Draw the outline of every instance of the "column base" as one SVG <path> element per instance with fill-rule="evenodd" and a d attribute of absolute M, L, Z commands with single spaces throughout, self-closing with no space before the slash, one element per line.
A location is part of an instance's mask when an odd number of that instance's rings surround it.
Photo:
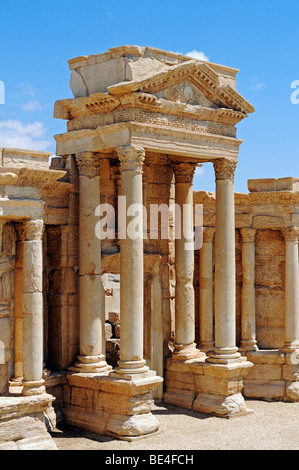
<path fill-rule="evenodd" d="M 78 355 L 78 362 L 73 366 L 68 369 L 75 372 L 91 373 L 95 373 L 95 374 L 108 372 L 112 370 L 112 367 L 108 365 L 105 359 L 105 355 L 90 356 Z"/>
<path fill-rule="evenodd" d="M 238 351 L 238 347 L 226 348 L 220 348 L 214 347 L 214 349 L 212 353 L 210 353 L 208 359 L 207 357 L 207 362 L 217 364 L 228 364 L 240 361 L 241 357 L 241 355 Z"/>
<path fill-rule="evenodd" d="M 9 385 L 11 387 L 23 387 L 23 379 L 24 381 L 23 377 L 14 377 L 10 380 Z"/>
<path fill-rule="evenodd" d="M 299 352 L 299 342 L 295 341 L 293 342 L 286 342 L 282 348 L 280 348 L 280 351 L 284 353 L 292 353 L 298 350 L 298 354 Z"/>
<path fill-rule="evenodd" d="M 210 341 L 212 342 L 200 342 L 198 346 L 198 349 L 203 352 L 207 353 L 209 352 L 213 352 L 215 346 L 214 341 Z"/>
<path fill-rule="evenodd" d="M 176 342 L 174 351 L 171 356 L 173 360 L 183 361 L 187 361 L 192 359 L 199 358 L 205 356 L 205 353 L 196 348 L 196 344 L 195 343 L 189 344 L 177 344 Z"/>
<path fill-rule="evenodd" d="M 24 380 L 22 383 L 23 388 L 22 393 L 23 396 L 29 396 L 45 394 L 46 392 L 45 384 L 45 380 L 43 379 L 39 381 L 30 381 Z"/>
<path fill-rule="evenodd" d="M 146 376 L 149 372 L 149 367 L 145 365 L 147 361 L 143 360 L 138 361 L 118 361 L 118 366 L 111 372 L 110 372 L 109 376 L 126 380 L 132 380 L 136 378 Z"/>
<path fill-rule="evenodd" d="M 69 424 L 97 433 L 115 437 L 124 440 L 133 440 L 137 438 L 150 436 L 159 430 L 159 422 L 151 412 L 153 402 L 152 391 L 164 380 L 156 375 L 155 371 L 149 371 L 143 376 L 137 374 L 133 380 L 124 379 L 119 374 L 102 375 L 98 376 L 67 372 L 66 379 L 68 384 L 72 391 L 68 396 L 63 407 L 64 418 Z"/>
<path fill-rule="evenodd" d="M 248 351 L 258 351 L 259 349 L 257 345 L 257 341 L 253 340 L 242 340 L 239 348 L 239 352 L 241 353 L 245 353 Z"/>

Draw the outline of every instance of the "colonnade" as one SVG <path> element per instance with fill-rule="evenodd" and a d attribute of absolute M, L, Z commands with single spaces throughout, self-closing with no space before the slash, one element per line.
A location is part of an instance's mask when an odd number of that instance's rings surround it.
<path fill-rule="evenodd" d="M 230 256 L 224 247 L 225 242 L 222 237 L 220 226 L 224 227 L 224 222 L 221 218 L 220 209 L 216 201 L 216 232 L 218 236 L 215 240 L 215 334 L 214 336 L 213 314 L 214 305 L 213 294 L 213 239 L 215 231 L 214 227 L 205 227 L 203 233 L 203 243 L 200 253 L 199 278 L 199 309 L 200 349 L 210 353 L 214 348 L 214 337 L 217 345 L 227 342 L 227 346 L 233 343 L 233 338 L 229 339 L 229 331 L 235 335 L 235 329 L 232 316 L 234 299 L 230 297 L 230 308 L 225 310 L 225 300 L 229 301 L 224 294 L 229 295 L 229 285 L 223 292 L 219 291 L 219 284 L 231 283 L 231 292 L 235 291 L 231 281 L 236 281 L 233 266 L 227 271 L 224 263 L 220 268 L 219 261 L 219 249 L 222 250 L 222 256 Z M 255 280 L 255 249 L 256 229 L 252 227 L 245 227 L 240 229 L 242 248 L 242 280 L 241 303 L 241 340 L 239 352 L 258 351 L 258 346 L 256 338 L 256 309 Z M 289 227 L 281 230 L 285 241 L 285 341 L 280 350 L 287 353 L 299 349 L 299 273 L 298 250 L 299 227 Z M 232 231 L 230 237 L 231 250 L 235 237 Z M 230 316 L 231 324 L 225 313 Z M 211 356 L 215 358 L 213 351 Z M 225 212 L 221 213 L 225 217 Z"/>
<path fill-rule="evenodd" d="M 235 161 L 216 160 L 214 164 L 216 179 L 216 228 L 204 228 L 200 258 L 200 343 L 197 350 L 195 342 L 195 316 L 193 283 L 194 265 L 194 251 L 184 245 L 193 241 L 185 237 L 193 226 L 193 179 L 196 163 L 173 163 L 175 179 L 175 200 L 186 220 L 181 220 L 181 237 L 176 238 L 175 249 L 176 290 L 175 295 L 175 348 L 173 356 L 177 361 L 197 357 L 200 350 L 208 352 L 207 362 L 225 364 L 240 359 L 240 352 L 258 349 L 255 334 L 255 228 L 241 228 L 243 277 L 242 296 L 242 340 L 239 352 L 236 343 L 235 284 L 235 236 L 234 183 Z M 101 240 L 95 236 L 95 211 L 100 202 L 100 154 L 86 152 L 75 155 L 79 170 L 80 198 L 79 280 L 80 292 L 80 354 L 74 368 L 87 372 L 109 372 L 112 368 L 106 364 L 104 328 L 105 320 L 104 297 L 101 281 Z M 16 281 L 22 288 L 22 300 L 17 299 L 22 308 L 21 323 L 22 335 L 16 335 L 23 340 L 16 343 L 16 357 L 23 357 L 16 365 L 16 375 L 23 376 L 23 394 L 27 395 L 44 392 L 43 369 L 43 302 L 42 291 L 43 259 L 42 240 L 44 227 L 42 219 L 24 221 L 16 225 L 18 237 L 18 249 L 22 259 L 22 272 L 17 273 Z M 121 336 L 120 359 L 114 371 L 109 373 L 115 377 L 128 378 L 148 372 L 143 355 L 143 238 L 125 236 L 120 239 L 120 258 L 121 290 L 120 297 L 121 319 Z M 298 228 L 291 227 L 283 230 L 286 246 L 285 269 L 285 342 L 282 351 L 292 351 L 299 348 L 299 301 Z M 127 207 L 136 204 L 142 206 L 142 178 L 145 150 L 137 146 L 124 146 L 116 149 L 120 163 L 122 196 L 126 196 Z M 213 336 L 213 279 L 212 262 L 214 233 L 215 237 L 215 333 Z M 126 220 L 126 231 L 129 223 L 129 216 Z M 141 226 L 138 233 L 144 233 Z M 185 232 L 183 225 L 189 227 Z"/>

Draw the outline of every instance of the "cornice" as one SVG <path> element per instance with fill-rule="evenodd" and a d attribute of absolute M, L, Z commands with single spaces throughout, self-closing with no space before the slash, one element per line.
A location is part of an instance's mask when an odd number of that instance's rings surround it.
<path fill-rule="evenodd" d="M 110 94 L 114 96 L 120 96 L 126 94 L 135 92 L 154 93 L 187 79 L 204 92 L 205 95 L 214 102 L 217 106 L 231 109 L 242 112 L 246 114 L 254 112 L 254 107 L 249 103 L 230 86 L 222 82 L 221 78 L 208 64 L 199 62 L 195 60 L 191 60 L 184 63 L 174 66 L 169 70 L 152 74 L 145 78 L 119 83 L 111 86 L 107 88 Z"/>
<path fill-rule="evenodd" d="M 106 115 L 113 115 L 114 111 L 125 109 L 137 109 L 173 116 L 183 117 L 199 121 L 209 121 L 222 124 L 235 125 L 247 117 L 244 113 L 230 109 L 224 108 L 218 108 L 216 109 L 158 98 L 152 94 L 135 92 L 119 97 L 113 97 L 109 94 L 95 94 L 88 97 L 63 100 L 57 101 L 54 108 L 54 117 L 71 121 L 80 118 L 87 116 Z"/>

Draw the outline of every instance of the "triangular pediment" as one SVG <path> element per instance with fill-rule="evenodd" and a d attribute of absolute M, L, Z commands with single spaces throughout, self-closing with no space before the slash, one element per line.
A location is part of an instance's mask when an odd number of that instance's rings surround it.
<path fill-rule="evenodd" d="M 202 91 L 189 80 L 185 80 L 180 83 L 178 83 L 160 90 L 160 91 L 153 93 L 157 98 L 161 98 L 170 101 L 179 102 L 203 107 L 216 109 L 218 107 L 215 103 L 205 96 L 204 92 Z"/>
<path fill-rule="evenodd" d="M 120 83 L 108 87 L 108 92 L 113 96 L 119 96 L 136 92 L 152 94 L 162 98 L 161 94 L 172 95 L 171 101 L 177 101 L 184 95 L 182 102 L 188 102 L 186 97 L 193 95 L 189 104 L 198 104 L 206 98 L 209 107 L 214 107 L 226 108 L 241 112 L 245 114 L 254 112 L 253 106 L 249 103 L 229 85 L 222 81 L 221 77 L 206 63 L 194 60 L 190 60 L 181 64 L 173 66 L 166 71 L 148 74 L 143 78 Z M 175 89 L 176 87 L 178 96 L 175 98 Z M 191 103 L 192 99 L 196 101 Z M 199 103 L 196 102 L 198 98 Z"/>

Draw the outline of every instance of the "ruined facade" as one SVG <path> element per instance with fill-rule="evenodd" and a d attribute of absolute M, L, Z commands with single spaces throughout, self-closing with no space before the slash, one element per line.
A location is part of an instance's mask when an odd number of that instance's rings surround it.
<path fill-rule="evenodd" d="M 249 180 L 249 194 L 234 194 L 234 176 L 241 142 L 236 136 L 236 125 L 255 109 L 236 92 L 236 69 L 190 59 L 184 56 L 151 48 L 123 45 L 104 54 L 70 59 L 72 99 L 56 101 L 53 117 L 67 120 L 67 133 L 55 136 L 58 156 L 49 161 L 50 153 L 2 149 L 0 173 L 1 189 L 0 208 L 1 247 L 0 378 L 0 448 L 55 447 L 47 430 L 61 419 L 79 427 L 124 439 L 131 439 L 157 432 L 160 425 L 151 412 L 153 398 L 198 411 L 228 417 L 248 412 L 244 397 L 298 401 L 299 297 L 298 259 L 299 179 Z M 176 210 L 169 211 L 167 222 L 161 216 L 154 232 L 148 218 L 139 215 L 138 225 L 143 237 L 127 237 L 133 213 L 127 211 L 136 205 L 144 205 L 148 217 L 153 207 L 181 208 L 180 237 L 174 236 L 179 222 Z M 215 193 L 194 192 L 192 185 L 196 167 L 212 161 L 215 172 Z M 185 249 L 195 241 L 186 235 L 184 227 L 194 228 L 194 204 L 203 206 L 203 243 L 196 249 Z M 108 234 L 105 240 L 97 235 L 100 218 L 105 212 Z"/>

